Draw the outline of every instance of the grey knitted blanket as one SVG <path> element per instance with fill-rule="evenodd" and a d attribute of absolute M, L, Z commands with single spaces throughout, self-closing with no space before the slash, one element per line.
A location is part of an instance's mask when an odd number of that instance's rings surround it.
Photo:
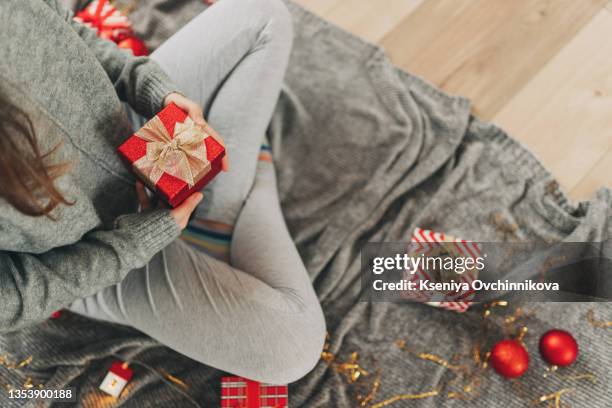
<path fill-rule="evenodd" d="M 415 226 L 482 241 L 604 241 L 612 235 L 612 192 L 604 188 L 588 202 L 573 205 L 559 190 L 553 178 L 532 155 L 500 129 L 471 117 L 469 101 L 445 94 L 417 78 L 392 66 L 381 50 L 346 33 L 292 4 L 296 31 L 295 46 L 284 88 L 270 130 L 284 213 L 325 310 L 330 334 L 329 352 L 340 362 L 348 361 L 352 352 L 358 352 L 358 364 L 368 372 L 351 384 L 340 365 L 323 361 L 305 378 L 289 387 L 291 407 L 357 407 L 357 394 L 367 395 L 379 372 L 380 385 L 372 402 L 379 402 L 401 394 L 421 394 L 422 399 L 398 399 L 391 407 L 518 407 L 530 405 L 536 398 L 567 388 L 562 401 L 574 407 L 612 407 L 612 355 L 612 329 L 598 327 L 586 318 L 592 308 L 596 319 L 612 321 L 612 308 L 605 303 L 540 303 L 520 304 L 529 313 L 523 323 L 530 329 L 524 339 L 531 355 L 531 369 L 518 381 L 504 380 L 489 368 L 469 374 L 418 356 L 428 352 L 459 366 L 471 364 L 476 345 L 484 351 L 504 336 L 505 319 L 519 304 L 496 308 L 484 324 L 481 305 L 462 315 L 422 305 L 360 302 L 360 248 L 368 241 L 407 241 Z M 92 321 L 66 313 L 62 317 L 0 338 L 0 354 L 8 353 L 8 360 L 20 360 L 32 354 L 32 362 L 19 370 L 0 366 L 0 383 L 19 387 L 29 378 L 50 388 L 76 387 L 83 407 L 189 407 L 190 402 L 158 373 L 170 373 L 188 385 L 186 391 L 203 407 L 218 407 L 222 373 L 185 358 L 132 329 Z M 154 1 L 143 2 L 131 15 L 138 31 L 154 47 L 204 7 L 200 1 Z M 554 326 L 573 332 L 582 348 L 578 363 L 558 373 L 549 373 L 537 353 L 538 336 Z M 115 356 L 142 362 L 154 370 L 134 363 L 135 376 L 119 401 L 104 396 L 97 388 Z M 1 392 L 1 407 L 24 405 Z"/>

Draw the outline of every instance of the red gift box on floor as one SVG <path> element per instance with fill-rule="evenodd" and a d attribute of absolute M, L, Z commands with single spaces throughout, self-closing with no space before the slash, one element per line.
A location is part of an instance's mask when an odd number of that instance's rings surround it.
<path fill-rule="evenodd" d="M 121 39 L 129 37 L 133 33 L 131 24 L 127 16 L 118 11 L 115 7 L 106 0 L 94 0 L 87 6 L 76 14 L 75 20 L 94 29 L 101 38 L 108 39 L 116 42 Z"/>
<path fill-rule="evenodd" d="M 79 22 L 89 27 L 94 29 L 99 37 L 113 41 L 121 48 L 130 49 L 135 56 L 139 56 L 148 55 L 148 50 L 143 41 L 136 37 L 128 17 L 115 8 L 108 0 L 94 0 L 83 9 L 77 13 L 74 19 Z"/>
<path fill-rule="evenodd" d="M 233 377 L 222 377 L 221 382 L 221 408 L 284 408 L 288 407 L 288 385 L 274 385 L 264 384 L 241 377 Z"/>
<path fill-rule="evenodd" d="M 122 144 L 118 149 L 119 154 L 129 163 L 138 177 L 172 207 L 178 206 L 195 191 L 199 191 L 219 173 L 225 153 L 223 145 L 201 127 L 195 124 L 182 109 L 171 103 Z"/>
<path fill-rule="evenodd" d="M 439 250 L 442 244 L 448 244 L 452 248 L 452 252 L 457 256 L 475 259 L 481 255 L 481 246 L 477 243 L 472 242 L 441 233 L 419 228 L 415 228 L 411 240 L 412 245 L 416 246 L 415 254 L 431 255 L 431 252 Z M 437 307 L 461 313 L 465 312 L 471 304 L 475 296 L 475 292 L 472 289 L 464 291 L 446 293 L 430 291 L 419 292 L 415 291 L 406 292 L 405 296 L 428 305 Z M 478 269 L 472 268 L 461 274 L 456 275 L 461 283 L 465 283 L 471 286 L 472 282 L 478 277 Z M 435 280 L 421 267 L 420 267 L 406 278 L 418 284 L 420 280 Z"/>

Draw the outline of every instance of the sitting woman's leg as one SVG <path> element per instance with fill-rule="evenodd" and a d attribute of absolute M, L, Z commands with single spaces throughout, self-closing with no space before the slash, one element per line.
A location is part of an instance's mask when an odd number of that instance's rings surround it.
<path fill-rule="evenodd" d="M 133 326 L 175 350 L 205 364 L 259 381 L 281 384 L 295 381 L 311 370 L 320 358 L 325 336 L 325 324 L 323 315 L 309 278 L 284 222 L 278 200 L 274 171 L 271 162 L 259 161 L 255 182 L 237 221 L 232 248 L 232 262 L 235 268 L 193 248 L 180 241 L 176 241 L 156 256 L 146 268 L 130 272 L 122 282 L 91 297 L 74 303 L 71 310 L 91 316 Z"/>
<path fill-rule="evenodd" d="M 230 159 L 230 172 L 220 175 L 206 190 L 200 216 L 230 227 L 233 232 L 231 266 L 177 240 L 153 258 L 146 268 L 133 271 L 119 284 L 73 304 L 71 310 L 93 317 L 131 325 L 179 352 L 208 365 L 256 380 L 275 383 L 291 382 L 306 374 L 319 360 L 325 334 L 324 317 L 307 273 L 288 232 L 281 213 L 272 163 L 268 160 L 257 161 L 262 140 L 277 98 L 290 47 L 291 28 L 287 11 L 279 0 L 224 0 L 209 9 L 158 50 L 154 55 L 190 97 L 203 103 L 208 121 L 225 137 Z"/>
<path fill-rule="evenodd" d="M 158 62 L 189 98 L 202 103 L 206 120 L 224 139 L 228 153 L 230 168 L 229 172 L 220 174 L 204 191 L 204 200 L 196 212 L 196 218 L 185 236 L 190 242 L 206 244 L 205 231 L 213 228 L 213 237 L 230 235 L 239 211 L 252 184 L 259 150 L 277 100 L 288 60 L 292 41 L 291 17 L 281 0 L 225 0 L 215 4 L 188 24 L 153 53 L 152 58 Z"/>

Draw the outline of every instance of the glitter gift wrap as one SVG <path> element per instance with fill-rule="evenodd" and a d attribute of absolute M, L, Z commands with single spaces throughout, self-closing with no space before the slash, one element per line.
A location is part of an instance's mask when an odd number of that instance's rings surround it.
<path fill-rule="evenodd" d="M 264 384 L 241 377 L 222 377 L 221 382 L 221 408 L 284 408 L 288 407 L 288 389 L 287 385 L 274 385 Z"/>
<path fill-rule="evenodd" d="M 442 243 L 449 243 L 455 256 L 467 257 L 475 259 L 481 254 L 481 248 L 478 244 L 437 232 L 432 231 L 419 228 L 415 228 L 411 240 L 412 244 L 416 245 L 418 254 L 422 254 L 429 256 L 440 249 Z M 473 290 L 448 293 L 444 293 L 432 291 L 410 291 L 406 292 L 406 296 L 429 305 L 461 313 L 466 311 L 474 298 L 474 294 Z M 422 268 L 417 268 L 416 272 L 412 275 L 410 279 L 417 282 L 421 280 L 431 280 L 438 281 L 442 279 L 456 278 L 461 282 L 470 284 L 478 277 L 478 270 L 474 268 L 469 270 L 462 274 L 455 274 L 452 271 L 453 276 L 432 277 L 430 272 L 426 271 Z"/>
<path fill-rule="evenodd" d="M 122 144 L 118 149 L 119 154 L 131 165 L 134 173 L 172 207 L 178 206 L 192 193 L 200 190 L 218 174 L 222 166 L 222 160 L 225 155 L 225 149 L 218 141 L 193 122 L 184 111 L 171 103 Z"/>

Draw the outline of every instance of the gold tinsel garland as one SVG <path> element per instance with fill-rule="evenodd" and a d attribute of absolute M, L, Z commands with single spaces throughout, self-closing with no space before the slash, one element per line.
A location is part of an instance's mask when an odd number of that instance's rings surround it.
<path fill-rule="evenodd" d="M 586 315 L 586 319 L 589 324 L 596 328 L 612 328 L 612 321 L 604 321 L 596 319 L 594 310 L 590 309 L 587 313 Z"/>
<path fill-rule="evenodd" d="M 395 346 L 415 358 L 441 366 L 452 373 L 452 378 L 436 388 L 414 393 L 401 393 L 377 402 L 376 398 L 381 387 L 382 371 L 378 368 L 373 376 L 359 361 L 360 357 L 357 351 L 351 352 L 347 361 L 343 361 L 329 351 L 329 335 L 322 354 L 322 360 L 326 362 L 330 368 L 342 376 L 351 385 L 366 391 L 356 393 L 357 406 L 368 408 L 381 408 L 389 406 L 399 401 L 443 397 L 449 399 L 469 400 L 478 397 L 488 377 L 486 373 L 491 351 L 483 351 L 481 340 L 475 340 L 469 356 L 454 356 L 448 360 L 432 352 L 416 350 L 411 348 L 405 339 L 395 340 Z M 524 344 L 524 339 L 529 332 L 527 322 L 536 315 L 534 310 L 527 311 L 517 306 L 511 313 L 499 316 L 504 337 L 513 337 Z M 567 387 L 536 397 L 526 395 L 522 390 L 522 383 L 516 379 L 511 384 L 519 389 L 516 393 L 530 405 L 544 405 L 548 408 L 564 408 L 562 397 L 575 391 L 576 387 Z M 484 305 L 481 327 L 485 334 L 484 339 L 490 337 L 491 326 L 495 327 L 490 320 L 495 316 L 494 310 L 509 307 L 508 301 L 495 301 Z M 597 378 L 591 373 L 568 375 L 560 375 L 556 366 L 552 366 L 542 375 L 544 379 L 552 375 L 565 382 L 574 382 L 585 380 L 595 383 Z M 592 310 L 587 315 L 587 321 L 596 328 L 612 328 L 612 322 L 597 321 Z"/>
<path fill-rule="evenodd" d="M 31 364 L 34 356 L 30 356 L 20 361 L 14 360 L 10 360 L 7 354 L 0 356 L 0 365 L 10 371 L 14 371 L 21 377 L 20 370 Z M 147 365 L 137 361 L 133 362 L 146 367 L 157 374 L 163 379 L 179 387 L 183 390 L 183 394 L 188 398 L 192 399 L 189 395 L 184 393 L 190 388 L 185 382 L 162 369 L 157 371 Z M 18 387 L 8 383 L 4 384 L 5 389 L 9 391 L 18 389 L 22 390 L 26 390 L 34 388 L 44 388 L 44 383 L 34 384 L 32 377 L 26 376 L 22 383 Z M 89 399 L 94 398 L 96 406 L 115 406 L 117 399 L 109 395 L 101 395 L 97 393 L 85 397 Z M 199 406 L 195 400 L 193 400 L 194 406 Z"/>
<path fill-rule="evenodd" d="M 33 360 L 33 356 L 29 356 L 21 361 L 10 361 L 8 355 L 4 355 L 0 356 L 0 366 L 1 366 L 11 371 L 17 371 L 31 364 Z M 27 375 L 18 389 L 30 389 L 35 387 L 42 388 L 45 384 L 34 384 L 33 379 Z M 7 382 L 4 386 L 7 391 L 13 390 L 17 388 Z"/>
<path fill-rule="evenodd" d="M 450 399 L 468 400 L 477 397 L 484 380 L 483 372 L 488 368 L 489 351 L 483 353 L 480 342 L 476 341 L 471 349 L 471 358 L 468 363 L 461 364 L 447 360 L 434 353 L 412 350 L 404 339 L 396 340 L 395 346 L 417 358 L 442 366 L 454 374 L 454 378 L 441 386 L 434 389 L 416 393 L 407 393 L 399 394 L 378 402 L 374 402 L 381 385 L 382 370 L 377 369 L 373 377 L 359 362 L 359 352 L 353 351 L 347 361 L 342 361 L 329 351 L 329 335 L 320 358 L 332 369 L 344 377 L 348 383 L 361 386 L 367 392 L 356 394 L 357 406 L 369 408 L 382 408 L 403 400 L 411 400 L 431 398 L 443 395 Z M 523 321 L 534 316 L 534 311 L 526 312 L 518 306 L 511 314 L 504 316 L 502 328 L 505 336 L 513 336 L 522 342 L 529 330 Z M 573 392 L 575 388 L 566 387 L 530 400 L 532 406 L 546 403 L 549 408 L 563 408 L 562 396 Z M 557 366 L 552 366 L 543 374 L 543 378 L 553 375 L 565 381 L 574 381 L 587 380 L 595 384 L 597 378 L 591 373 L 572 375 L 559 375 Z M 0 356 L 0 366 L 10 370 L 19 370 L 31 364 L 34 356 L 29 356 L 21 361 L 10 360 L 7 354 Z M 495 301 L 485 305 L 481 325 L 485 328 L 495 309 L 509 306 L 507 301 Z M 587 323 L 596 328 L 612 328 L 612 321 L 603 321 L 596 318 L 594 310 L 590 309 L 585 316 Z M 185 390 L 189 388 L 182 380 L 162 370 L 160 374 L 166 379 Z M 44 384 L 35 385 L 31 377 L 25 377 L 20 389 L 42 388 Z M 4 384 L 7 391 L 15 388 L 10 384 Z M 521 387 L 521 383 L 514 381 L 513 385 Z M 449 386 L 456 389 L 444 392 Z"/>

